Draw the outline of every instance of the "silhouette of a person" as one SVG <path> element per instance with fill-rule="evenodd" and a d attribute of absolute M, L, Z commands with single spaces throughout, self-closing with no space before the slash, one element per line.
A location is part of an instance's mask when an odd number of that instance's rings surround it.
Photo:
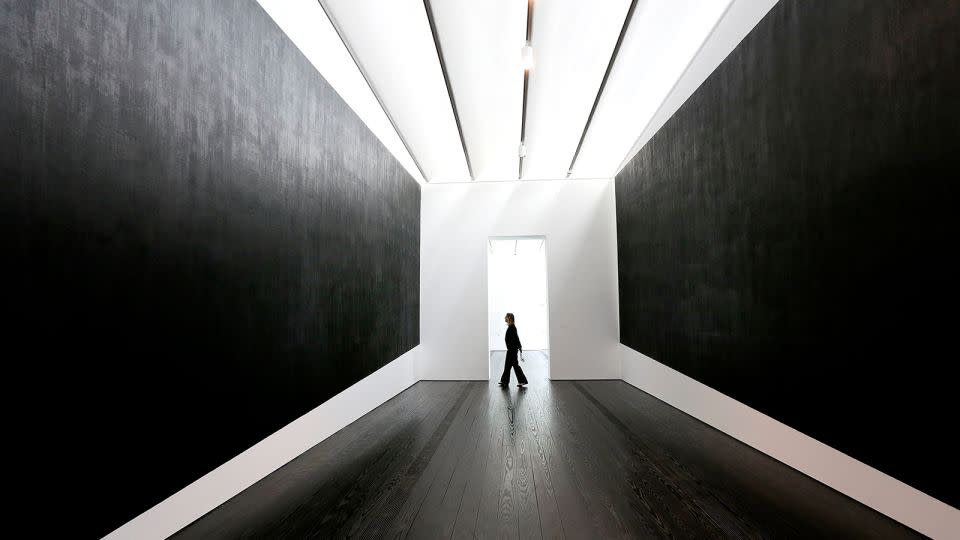
<path fill-rule="evenodd" d="M 507 351 L 504 370 L 499 384 L 504 387 L 508 386 L 510 381 L 510 371 L 511 367 L 515 370 L 518 381 L 518 387 L 524 387 L 528 381 L 517 361 L 518 351 L 522 354 L 522 345 L 519 339 L 515 324 L 515 316 L 511 313 L 507 313 L 504 320 L 508 326 L 505 337 Z"/>

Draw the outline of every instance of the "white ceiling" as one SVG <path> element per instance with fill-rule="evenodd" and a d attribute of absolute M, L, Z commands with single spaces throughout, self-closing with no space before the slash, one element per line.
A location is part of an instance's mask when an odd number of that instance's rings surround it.
<path fill-rule="evenodd" d="M 331 20 L 340 32 L 358 64 L 392 118 L 427 180 L 436 181 L 469 179 L 466 162 L 422 0 L 326 0 L 321 3 Z"/>
<path fill-rule="evenodd" d="M 517 153 L 521 115 L 523 72 L 520 66 L 520 52 L 525 32 L 526 2 L 515 0 L 432 0 L 431 6 L 449 77 L 476 179 L 503 179 L 516 177 L 519 158 Z M 420 1 L 420 10 L 424 11 L 424 3 Z"/>
<path fill-rule="evenodd" d="M 405 164 L 414 162 L 427 182 L 518 180 L 524 73 L 519 61 L 527 30 L 527 0 L 318 0 L 291 0 L 259 0 L 285 31 L 342 95 L 341 87 L 325 73 L 318 38 L 305 29 L 312 26 L 318 34 L 338 33 L 358 69 L 352 68 L 368 82 L 370 98 L 344 97 L 364 119 L 373 118 L 378 136 Z M 777 0 L 533 0 L 532 41 L 535 62 L 529 73 L 523 179 L 565 179 L 632 3 L 636 4 L 570 178 L 610 178 L 677 106 L 674 90 L 692 91 L 683 80 L 702 81 Z M 455 115 L 426 10 L 430 8 L 456 109 Z M 385 113 L 378 117 L 365 110 L 378 100 Z M 725 49 L 721 55 L 703 53 L 716 41 Z M 399 138 L 381 133 L 385 124 L 394 126 Z M 750 24 L 728 22 L 731 13 Z M 349 91 L 358 92 L 355 73 Z"/>
<path fill-rule="evenodd" d="M 524 167 L 524 178 L 565 178 L 576 149 L 630 5 L 630 0 L 559 1 L 545 0 L 535 4 L 532 41 L 536 63 L 530 74 L 527 119 L 527 156 Z M 578 177 L 611 177 L 608 170 L 606 175 L 586 171 Z"/>

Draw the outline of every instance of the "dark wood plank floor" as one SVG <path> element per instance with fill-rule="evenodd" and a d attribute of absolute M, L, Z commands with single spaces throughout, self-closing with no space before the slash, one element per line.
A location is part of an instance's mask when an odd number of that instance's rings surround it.
<path fill-rule="evenodd" d="M 621 381 L 548 381 L 545 354 L 528 351 L 524 369 L 529 373 L 530 387 L 502 389 L 488 382 L 421 381 L 179 532 L 176 538 L 337 538 L 342 537 L 479 538 L 709 538 L 746 537 L 836 538 L 841 537 L 912 538 L 920 535 L 862 505 L 719 432 Z M 491 359 L 496 379 L 504 363 L 501 352 Z"/>

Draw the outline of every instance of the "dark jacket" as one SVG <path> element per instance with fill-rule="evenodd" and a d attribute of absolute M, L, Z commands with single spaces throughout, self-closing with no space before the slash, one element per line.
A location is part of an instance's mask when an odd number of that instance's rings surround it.
<path fill-rule="evenodd" d="M 506 332 L 505 337 L 506 346 L 508 351 L 513 350 L 518 350 L 522 351 L 522 345 L 519 339 L 517 331 L 515 325 L 509 325 Z"/>

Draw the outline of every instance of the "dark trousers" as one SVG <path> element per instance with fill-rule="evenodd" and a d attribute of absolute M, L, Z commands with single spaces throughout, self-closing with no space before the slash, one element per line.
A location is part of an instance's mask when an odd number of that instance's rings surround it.
<path fill-rule="evenodd" d="M 501 384 L 506 385 L 510 383 L 510 371 L 511 367 L 515 370 L 519 384 L 525 384 L 529 383 L 518 363 L 518 350 L 508 350 L 506 355 L 505 366 L 500 382 Z"/>

